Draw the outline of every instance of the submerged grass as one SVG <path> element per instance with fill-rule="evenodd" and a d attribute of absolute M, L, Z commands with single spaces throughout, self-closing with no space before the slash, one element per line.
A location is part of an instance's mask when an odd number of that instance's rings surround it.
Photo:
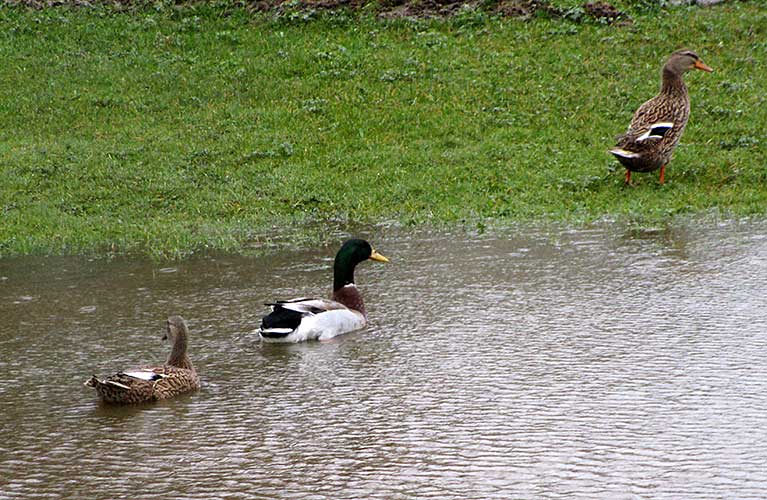
<path fill-rule="evenodd" d="M 119 14 L 103 9 L 0 9 L 0 70 L 0 254 L 136 252 L 177 257 L 205 249 L 233 251 L 300 223 L 322 221 L 432 223 L 551 220 L 577 224 L 611 217 L 653 223 L 675 215 L 716 210 L 729 216 L 763 215 L 767 209 L 767 104 L 767 10 L 756 0 L 705 8 L 680 7 L 659 11 L 636 11 L 631 27 L 541 17 L 525 22 L 468 11 L 449 21 L 383 21 L 340 13 L 302 22 L 303 17 L 253 18 L 244 11 L 189 8 Z M 623 187 L 623 169 L 605 152 L 627 125 L 636 106 L 657 92 L 660 66 L 670 52 L 683 46 L 697 50 L 716 73 L 688 73 L 693 115 L 661 187 L 656 174 L 635 175 L 635 188 Z"/>

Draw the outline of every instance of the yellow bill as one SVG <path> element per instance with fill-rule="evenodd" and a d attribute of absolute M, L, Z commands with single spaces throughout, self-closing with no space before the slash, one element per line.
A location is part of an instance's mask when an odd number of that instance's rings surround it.
<path fill-rule="evenodd" d="M 369 258 L 371 260 L 387 263 L 389 262 L 389 259 L 376 251 L 377 250 L 373 250 Z"/>

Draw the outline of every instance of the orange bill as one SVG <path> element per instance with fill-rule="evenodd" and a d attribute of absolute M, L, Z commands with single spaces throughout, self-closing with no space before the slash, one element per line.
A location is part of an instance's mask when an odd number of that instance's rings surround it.
<path fill-rule="evenodd" d="M 699 59 L 697 60 L 696 60 L 694 64 L 694 68 L 704 71 L 708 72 L 712 72 L 714 70 Z"/>

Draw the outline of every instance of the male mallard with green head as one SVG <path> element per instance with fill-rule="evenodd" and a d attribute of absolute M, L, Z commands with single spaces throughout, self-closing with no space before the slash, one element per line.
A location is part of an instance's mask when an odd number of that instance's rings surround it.
<path fill-rule="evenodd" d="M 630 184 L 631 172 L 649 172 L 660 168 L 660 184 L 664 183 L 665 168 L 683 132 L 688 120 L 690 109 L 689 96 L 682 77 L 689 69 L 697 69 L 708 72 L 713 70 L 702 62 L 696 53 L 686 49 L 674 52 L 662 68 L 662 83 L 660 93 L 640 106 L 634 115 L 626 133 L 619 138 L 616 147 L 610 151 L 626 169 L 625 183 Z"/>
<path fill-rule="evenodd" d="M 98 379 L 95 375 L 85 382 L 85 386 L 94 387 L 103 402 L 117 404 L 134 404 L 170 398 L 183 393 L 199 389 L 200 381 L 196 371 L 187 353 L 187 341 L 188 331 L 186 323 L 181 316 L 170 316 L 166 323 L 166 332 L 162 339 L 171 342 L 172 350 L 163 366 L 145 367 L 119 372 L 102 380 Z"/>
<path fill-rule="evenodd" d="M 380 262 L 390 262 L 387 258 L 375 251 L 367 241 L 360 239 L 352 239 L 345 242 L 335 256 L 334 267 L 334 282 L 331 300 L 303 298 L 282 301 L 266 304 L 272 307 L 272 312 L 263 318 L 259 331 L 261 339 L 266 342 L 297 342 L 314 339 L 321 340 L 329 339 L 338 335 L 363 328 L 367 322 L 367 315 L 362 297 L 354 282 L 354 272 L 356 265 L 366 260 L 372 260 Z"/>

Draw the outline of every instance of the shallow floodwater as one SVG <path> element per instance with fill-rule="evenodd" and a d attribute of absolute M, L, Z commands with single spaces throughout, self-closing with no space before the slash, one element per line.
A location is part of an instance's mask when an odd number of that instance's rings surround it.
<path fill-rule="evenodd" d="M 589 230 L 529 228 L 481 235 L 388 229 L 362 231 L 392 263 L 362 263 L 356 273 L 372 319 L 368 329 L 323 343 L 263 345 L 249 331 L 257 326 L 269 300 L 328 292 L 334 246 L 276 252 L 260 257 L 217 256 L 170 265 L 134 260 L 87 260 L 80 258 L 25 258 L 0 261 L 0 498 L 65 498 L 486 499 L 491 498 L 634 499 L 767 498 L 767 222 L 687 223 L 644 232 L 613 225 Z M 98 404 L 93 390 L 81 385 L 87 377 L 166 358 L 168 348 L 160 340 L 167 315 L 182 314 L 189 322 L 191 355 L 205 383 L 199 393 L 151 405 L 116 409 Z"/>

